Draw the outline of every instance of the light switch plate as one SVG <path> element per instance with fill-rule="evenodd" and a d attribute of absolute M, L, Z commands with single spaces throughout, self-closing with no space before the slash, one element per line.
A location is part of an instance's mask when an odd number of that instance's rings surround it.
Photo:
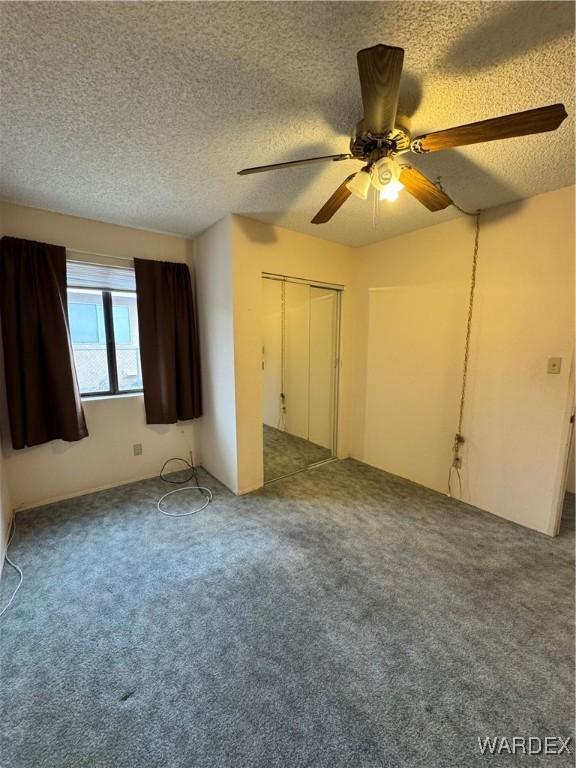
<path fill-rule="evenodd" d="M 561 368 L 562 358 L 558 357 L 549 357 L 547 365 L 547 374 L 560 374 Z"/>
<path fill-rule="evenodd" d="M 143 451 L 142 444 L 133 444 L 133 452 L 134 456 L 138 456 L 142 455 Z"/>

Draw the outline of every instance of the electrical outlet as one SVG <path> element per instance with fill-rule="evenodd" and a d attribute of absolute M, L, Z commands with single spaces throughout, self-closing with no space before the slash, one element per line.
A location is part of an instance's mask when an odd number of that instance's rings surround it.
<path fill-rule="evenodd" d="M 562 358 L 558 357 L 549 357 L 547 364 L 547 374 L 560 374 L 561 368 Z"/>
<path fill-rule="evenodd" d="M 140 444 L 133 444 L 133 454 L 134 456 L 138 456 L 142 455 L 143 451 L 143 449 L 142 444 L 138 443 Z"/>

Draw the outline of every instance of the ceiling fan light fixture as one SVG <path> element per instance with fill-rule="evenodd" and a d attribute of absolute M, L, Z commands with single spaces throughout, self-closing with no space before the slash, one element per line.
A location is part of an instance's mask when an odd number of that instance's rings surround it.
<path fill-rule="evenodd" d="M 404 185 L 399 181 L 392 179 L 379 193 L 379 199 L 388 201 L 389 202 L 397 201 L 399 192 L 404 189 Z"/>
<path fill-rule="evenodd" d="M 346 185 L 348 189 L 352 194 L 361 199 L 366 201 L 371 184 L 371 176 L 369 172 L 363 169 L 361 171 L 357 172 L 351 180 Z"/>
<path fill-rule="evenodd" d="M 400 180 L 401 169 L 391 158 L 385 157 L 377 161 L 372 167 L 371 176 L 372 185 L 379 191 L 379 199 L 391 202 L 397 200 L 398 194 L 404 187 Z"/>

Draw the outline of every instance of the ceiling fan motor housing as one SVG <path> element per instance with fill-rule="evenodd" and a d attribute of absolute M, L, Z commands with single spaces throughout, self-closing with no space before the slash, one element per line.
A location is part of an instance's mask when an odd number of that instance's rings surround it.
<path fill-rule="evenodd" d="M 410 149 L 410 135 L 403 127 L 396 127 L 389 131 L 383 135 L 377 135 L 363 129 L 363 120 L 357 124 L 355 133 L 352 136 L 350 144 L 350 152 L 356 158 L 370 162 L 375 162 L 381 158 L 407 151 Z"/>

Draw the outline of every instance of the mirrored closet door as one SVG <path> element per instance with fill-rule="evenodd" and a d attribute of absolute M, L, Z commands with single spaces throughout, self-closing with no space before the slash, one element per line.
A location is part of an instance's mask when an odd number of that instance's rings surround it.
<path fill-rule="evenodd" d="M 262 365 L 263 387 L 264 475 L 265 482 L 305 469 L 310 466 L 333 458 L 336 453 L 339 325 L 341 291 L 337 288 L 321 286 L 277 276 L 267 276 L 262 279 L 263 301 L 263 346 Z"/>

